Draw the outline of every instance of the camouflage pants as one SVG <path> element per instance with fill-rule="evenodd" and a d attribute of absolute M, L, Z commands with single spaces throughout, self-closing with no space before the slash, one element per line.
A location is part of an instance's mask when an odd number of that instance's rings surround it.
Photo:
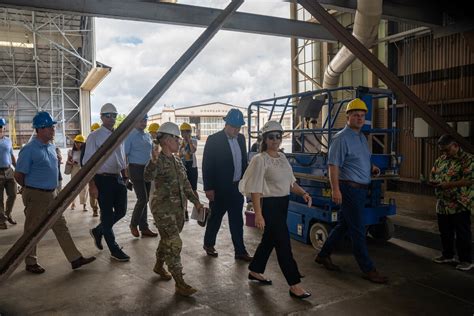
<path fill-rule="evenodd" d="M 156 258 L 158 262 L 165 262 L 168 267 L 168 269 L 172 275 L 181 275 L 182 271 L 182 267 L 180 255 L 182 248 L 182 241 L 179 235 L 183 228 L 184 224 L 184 215 L 182 211 L 178 212 L 168 213 L 165 214 L 153 212 L 153 216 L 160 235 L 160 241 L 156 253 Z"/>

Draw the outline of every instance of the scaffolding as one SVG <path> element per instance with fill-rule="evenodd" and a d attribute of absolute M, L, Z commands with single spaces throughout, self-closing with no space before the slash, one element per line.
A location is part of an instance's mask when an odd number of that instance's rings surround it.
<path fill-rule="evenodd" d="M 0 116 L 9 117 L 9 129 L 10 137 L 20 146 L 28 141 L 34 133 L 31 124 L 33 116 L 39 111 L 48 111 L 58 122 L 55 141 L 57 145 L 65 147 L 70 143 L 69 139 L 81 132 L 80 102 L 81 84 L 95 64 L 94 55 L 93 28 L 93 18 L 89 17 L 42 12 L 0 8 Z"/>

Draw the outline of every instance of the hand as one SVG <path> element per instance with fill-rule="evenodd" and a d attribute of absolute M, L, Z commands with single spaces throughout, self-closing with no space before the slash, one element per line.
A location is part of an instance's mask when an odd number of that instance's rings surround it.
<path fill-rule="evenodd" d="M 200 203 L 196 203 L 198 204 L 194 204 L 195 208 L 198 210 L 200 210 L 204 208 L 204 206 Z"/>
<path fill-rule="evenodd" d="M 312 205 L 312 198 L 310 194 L 306 192 L 304 192 L 306 193 L 302 196 L 305 202 L 307 202 L 308 207 L 311 207 Z"/>
<path fill-rule="evenodd" d="M 333 190 L 332 193 L 332 201 L 337 204 L 339 205 L 342 204 L 342 195 L 340 191 L 341 190 Z"/>
<path fill-rule="evenodd" d="M 206 191 L 205 192 L 207 199 L 208 197 L 209 202 L 213 202 L 215 198 L 215 191 L 213 190 L 208 190 Z"/>
<path fill-rule="evenodd" d="M 380 175 L 381 171 L 380 168 L 376 167 L 378 166 L 373 165 L 372 168 L 371 173 L 372 171 L 372 175 L 376 177 Z"/>
<path fill-rule="evenodd" d="M 255 223 L 256 227 L 262 230 L 264 229 L 265 225 L 265 221 L 262 215 L 256 213 L 255 216 Z"/>
<path fill-rule="evenodd" d="M 89 185 L 89 194 L 91 198 L 99 199 L 98 198 L 98 190 L 96 186 L 94 185 Z"/>

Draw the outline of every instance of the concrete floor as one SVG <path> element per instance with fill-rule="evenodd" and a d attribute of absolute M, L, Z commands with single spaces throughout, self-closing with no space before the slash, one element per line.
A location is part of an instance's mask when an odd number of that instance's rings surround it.
<path fill-rule="evenodd" d="M 127 264 L 110 261 L 108 250 L 98 251 L 94 247 L 88 230 L 99 222 L 90 213 L 67 210 L 66 216 L 72 234 L 83 255 L 97 255 L 97 261 L 76 271 L 71 270 L 52 233 L 48 233 L 39 245 L 39 258 L 47 273 L 34 275 L 24 271 L 23 265 L 0 287 L 0 315 L 23 315 L 27 314 L 54 315 L 102 315 L 151 314 L 236 315 L 247 314 L 382 315 L 474 315 L 474 271 L 466 273 L 455 270 L 452 266 L 442 266 L 431 263 L 429 259 L 438 254 L 437 250 L 395 238 L 387 243 L 378 243 L 369 239 L 369 250 L 379 270 L 389 276 L 391 281 L 389 285 L 376 285 L 363 280 L 349 249 L 334 254 L 333 259 L 344 271 L 340 273 L 328 272 L 313 262 L 315 252 L 311 246 L 292 241 L 293 251 L 301 271 L 305 276 L 302 284 L 314 295 L 305 301 L 295 300 L 288 295 L 288 287 L 280 271 L 273 253 L 265 275 L 273 280 L 273 286 L 261 286 L 247 281 L 247 264 L 234 260 L 232 246 L 226 221 L 221 229 L 216 247 L 219 252 L 219 258 L 212 258 L 205 255 L 202 249 L 203 228 L 192 221 L 186 224 L 182 236 L 184 243 L 182 257 L 186 280 L 200 291 L 190 299 L 174 295 L 174 281 L 161 281 L 152 271 L 158 238 L 133 238 L 128 229 L 131 211 L 117 225 L 115 230 L 118 242 L 132 258 Z M 0 253 L 2 256 L 21 234 L 23 221 L 21 200 L 15 206 L 14 216 L 20 223 L 0 233 Z M 254 228 L 245 227 L 245 238 L 248 250 L 253 253 L 260 239 L 260 232 Z M 129 193 L 129 210 L 134 204 L 134 197 Z"/>

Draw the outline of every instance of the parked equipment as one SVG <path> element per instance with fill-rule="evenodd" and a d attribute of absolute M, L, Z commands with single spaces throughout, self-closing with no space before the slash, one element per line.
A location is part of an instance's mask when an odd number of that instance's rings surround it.
<path fill-rule="evenodd" d="M 394 95 L 390 90 L 361 87 L 340 87 L 342 88 L 318 90 L 253 102 L 248 108 L 248 136 L 249 145 L 260 134 L 260 119 L 263 111 L 268 113 L 269 120 L 276 120 L 281 123 L 287 111 L 292 111 L 294 118 L 300 117 L 298 125 L 284 131 L 284 136 L 290 136 L 292 141 L 292 152 L 286 154 L 300 186 L 312 195 L 313 205 L 309 208 L 299 196 L 291 195 L 287 222 L 291 237 L 301 242 L 310 243 L 317 249 L 321 248 L 338 219 L 339 206 L 332 202 L 328 175 L 327 150 L 331 144 L 331 137 L 342 128 L 345 117 L 338 119 L 339 115 L 345 116 L 344 111 L 348 102 L 356 98 L 364 101 L 368 108 L 365 125 L 362 130 L 368 137 L 372 153 L 372 163 L 380 168 L 382 174 L 372 178 L 363 216 L 369 234 L 375 239 L 388 240 L 393 236 L 394 226 L 389 217 L 397 213 L 394 199 L 384 203 L 383 186 L 386 181 L 399 179 L 399 167 L 402 160 L 396 153 L 396 112 Z M 389 110 L 389 129 L 372 128 L 373 105 L 386 106 Z M 322 128 L 317 128 L 317 120 L 323 106 L 328 106 L 328 116 L 323 121 Z M 255 111 L 257 115 L 253 123 L 250 118 Z M 384 143 L 390 144 L 389 148 L 384 148 Z M 352 106 L 358 106 L 356 101 Z M 351 97 L 341 98 L 345 95 Z"/>

